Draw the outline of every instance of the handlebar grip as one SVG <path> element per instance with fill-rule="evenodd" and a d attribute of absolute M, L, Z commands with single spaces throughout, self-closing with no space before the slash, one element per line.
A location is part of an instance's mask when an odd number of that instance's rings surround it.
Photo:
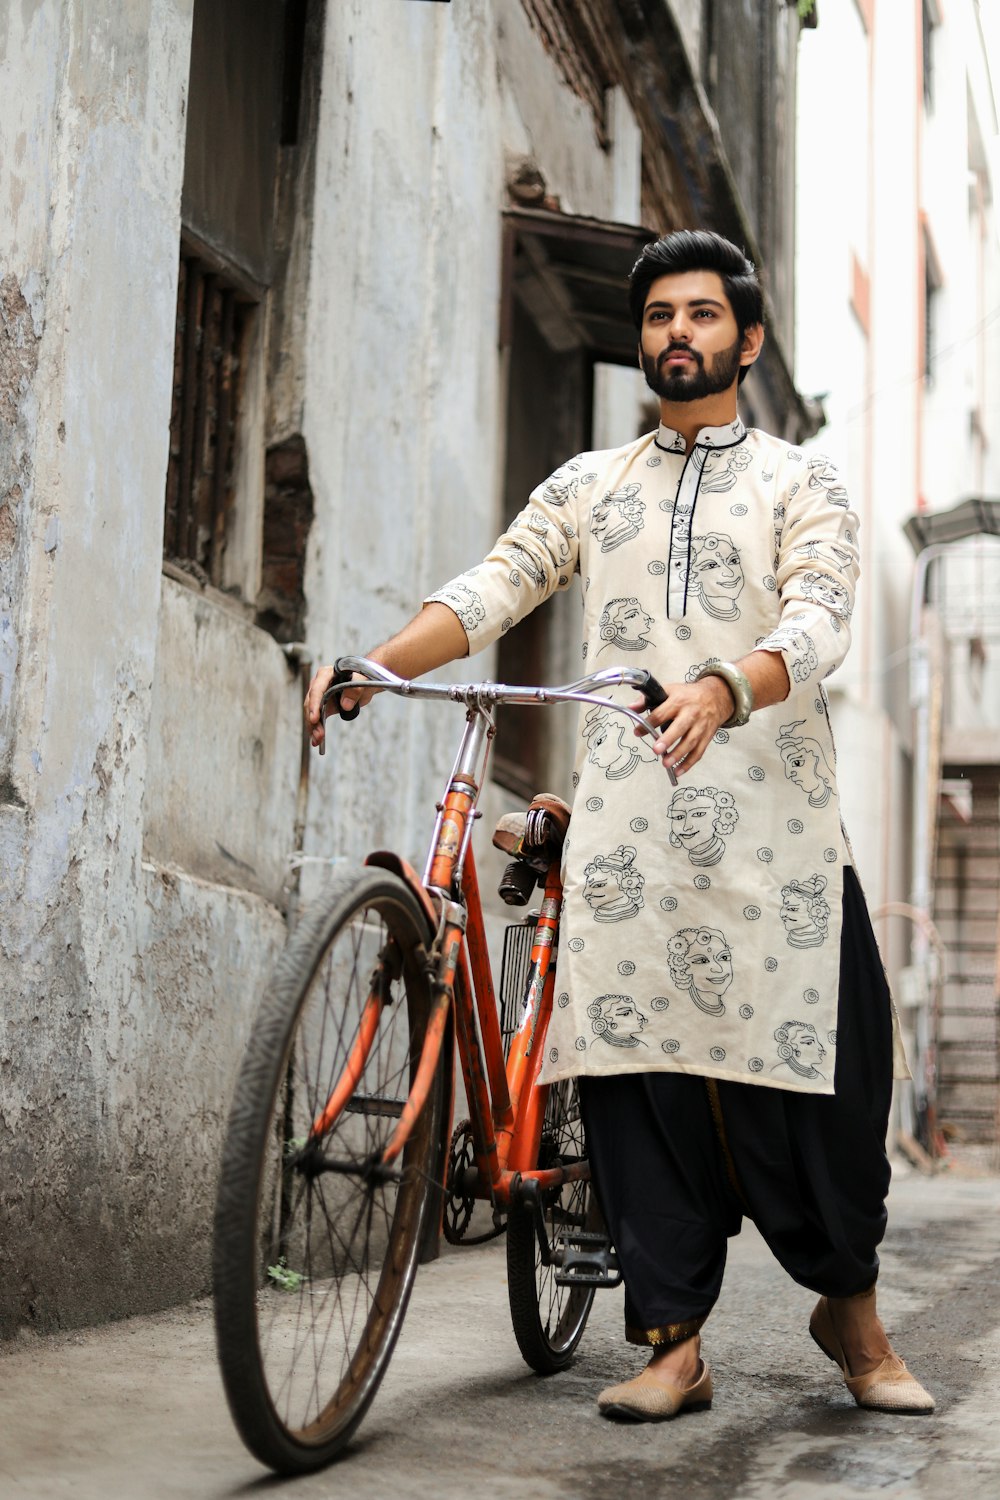
<path fill-rule="evenodd" d="M 645 700 L 647 708 L 652 709 L 661 705 L 666 699 L 666 694 L 664 688 L 652 674 L 646 670 L 645 674 L 646 682 L 638 688 Z"/>
<path fill-rule="evenodd" d="M 338 713 L 340 718 L 345 721 L 350 721 L 356 719 L 361 711 L 360 705 L 355 705 L 352 709 L 346 710 L 342 708 L 338 696 Z M 352 671 L 336 671 L 330 685 L 331 688 L 350 682 L 354 675 Z"/>

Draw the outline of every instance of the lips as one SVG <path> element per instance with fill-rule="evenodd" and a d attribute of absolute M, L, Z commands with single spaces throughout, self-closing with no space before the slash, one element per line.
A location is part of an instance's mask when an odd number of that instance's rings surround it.
<path fill-rule="evenodd" d="M 675 365 L 679 367 L 688 363 L 700 365 L 700 358 L 695 351 L 681 347 L 676 347 L 665 350 L 659 357 L 659 365 Z"/>

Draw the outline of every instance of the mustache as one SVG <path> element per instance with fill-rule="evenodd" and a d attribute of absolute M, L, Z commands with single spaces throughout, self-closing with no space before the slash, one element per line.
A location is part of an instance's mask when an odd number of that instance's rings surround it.
<path fill-rule="evenodd" d="M 683 354 L 693 359 L 699 367 L 704 367 L 704 359 L 700 352 L 689 346 L 677 343 L 672 343 L 657 357 L 657 369 L 673 354 Z"/>

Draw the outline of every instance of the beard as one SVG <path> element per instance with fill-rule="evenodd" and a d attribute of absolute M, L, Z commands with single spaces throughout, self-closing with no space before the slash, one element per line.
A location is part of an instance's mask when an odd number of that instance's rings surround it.
<path fill-rule="evenodd" d="M 662 372 L 659 363 L 682 346 L 671 346 L 661 352 L 658 360 L 642 352 L 642 371 L 647 384 L 656 396 L 667 401 L 682 403 L 698 400 L 721 393 L 729 388 L 738 377 L 742 340 L 739 336 L 732 346 L 718 353 L 707 368 L 700 352 L 690 348 L 683 349 L 695 362 L 697 368 L 692 372 Z"/>

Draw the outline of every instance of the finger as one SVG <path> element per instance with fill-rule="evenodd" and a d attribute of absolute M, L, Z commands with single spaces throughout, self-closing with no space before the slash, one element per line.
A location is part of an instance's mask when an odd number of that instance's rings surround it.
<path fill-rule="evenodd" d="M 319 724 L 323 696 L 335 674 L 333 666 L 326 666 L 318 670 L 310 683 L 304 706 L 307 719 L 311 724 Z"/>
<path fill-rule="evenodd" d="M 693 731 L 675 744 L 672 751 L 665 758 L 665 764 L 669 763 L 676 775 L 685 774 L 690 771 L 700 762 L 711 740 L 711 736 Z"/>
<path fill-rule="evenodd" d="M 667 703 L 658 706 L 654 709 L 648 709 L 645 700 L 641 698 L 627 705 L 631 711 L 640 715 L 656 727 L 661 727 L 664 723 L 669 722 L 670 708 Z M 637 725 L 633 725 L 633 732 L 635 736 L 642 737 L 648 732 Z"/>

